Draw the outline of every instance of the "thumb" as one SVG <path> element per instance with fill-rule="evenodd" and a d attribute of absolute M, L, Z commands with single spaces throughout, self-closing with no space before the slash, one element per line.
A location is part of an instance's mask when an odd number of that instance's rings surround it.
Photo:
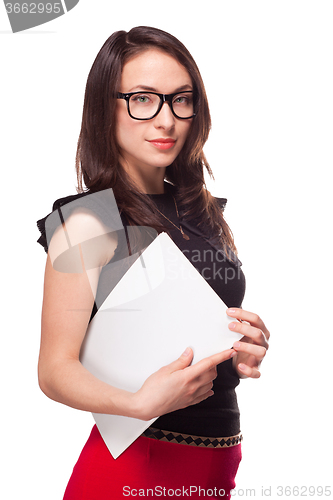
<path fill-rule="evenodd" d="M 193 350 L 189 347 L 187 347 L 181 356 L 176 360 L 168 365 L 168 366 L 171 371 L 171 372 L 183 369 L 190 365 L 191 362 L 193 358 Z"/>

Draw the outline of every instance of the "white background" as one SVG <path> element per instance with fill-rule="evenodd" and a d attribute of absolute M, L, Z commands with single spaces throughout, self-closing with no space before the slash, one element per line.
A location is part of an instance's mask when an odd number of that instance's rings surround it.
<path fill-rule="evenodd" d="M 197 61 L 207 88 L 213 122 L 212 132 L 205 150 L 217 181 L 208 184 L 213 194 L 229 198 L 225 217 L 233 230 L 247 280 L 247 292 L 243 307 L 261 314 L 272 334 L 271 347 L 263 366 L 261 380 L 243 380 L 238 392 L 244 438 L 243 460 L 238 473 L 236 496 L 241 496 L 262 497 L 262 486 L 278 499 L 277 486 L 331 486 L 331 393 L 332 328 L 331 324 L 332 282 L 331 191 L 333 108 L 333 5 L 331 1 L 213 1 L 125 2 L 82 0 L 71 12 L 49 23 L 22 33 L 12 34 L 4 7 L 0 4 L 0 34 L 1 74 L 0 87 L 2 268 L 1 391 L 1 452 L 4 458 L 0 487 L 3 499 L 61 500 L 69 475 L 93 424 L 92 415 L 71 409 L 47 399 L 38 388 L 36 371 L 40 333 L 40 319 L 45 253 L 36 243 L 39 234 L 34 221 L 48 214 L 55 199 L 75 193 L 74 159 L 79 131 L 86 78 L 97 52 L 112 32 L 140 25 L 150 25 L 169 31 L 184 43 Z"/>

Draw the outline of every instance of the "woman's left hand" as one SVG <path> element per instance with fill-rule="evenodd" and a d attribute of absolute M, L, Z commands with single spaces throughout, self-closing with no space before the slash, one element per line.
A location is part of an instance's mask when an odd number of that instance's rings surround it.
<path fill-rule="evenodd" d="M 228 328 L 245 336 L 239 341 L 234 343 L 233 346 L 238 355 L 233 358 L 233 365 L 240 377 L 243 378 L 247 377 L 254 378 L 259 378 L 261 374 L 259 370 L 260 365 L 267 352 L 270 333 L 261 319 L 258 315 L 244 310 L 240 308 L 231 308 L 227 310 L 227 315 L 241 321 L 231 322 Z"/>

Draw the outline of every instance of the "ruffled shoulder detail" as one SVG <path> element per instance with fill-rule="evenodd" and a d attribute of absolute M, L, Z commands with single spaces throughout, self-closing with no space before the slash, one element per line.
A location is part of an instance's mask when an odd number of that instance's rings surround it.
<path fill-rule="evenodd" d="M 58 199 L 53 203 L 52 212 L 37 221 L 37 227 L 41 234 L 37 242 L 43 246 L 45 252 L 48 252 L 48 246 L 45 226 L 46 220 L 53 212 L 58 210 L 60 207 L 87 195 L 91 193 L 86 192 L 72 195 Z M 57 228 L 55 226 L 54 230 Z"/>
<path fill-rule="evenodd" d="M 217 202 L 219 206 L 222 211 L 223 212 L 227 203 L 227 199 L 226 198 L 222 198 L 214 197 Z"/>
<path fill-rule="evenodd" d="M 232 262 L 237 266 L 239 267 L 242 266 L 242 262 L 241 262 L 233 251 L 229 248 L 228 251 L 228 259 Z M 215 197 L 215 199 L 217 202 L 222 212 L 224 212 L 227 203 L 227 199 L 225 198 L 221 198 Z M 214 245 L 216 244 L 216 240 L 213 244 Z"/>

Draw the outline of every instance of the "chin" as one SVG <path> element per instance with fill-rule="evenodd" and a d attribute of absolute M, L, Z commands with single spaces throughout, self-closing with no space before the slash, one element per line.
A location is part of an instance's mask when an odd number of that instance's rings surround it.
<path fill-rule="evenodd" d="M 177 157 L 178 156 L 178 152 L 176 156 L 173 152 L 172 156 L 171 154 L 166 154 L 156 155 L 150 162 L 150 164 L 160 168 L 165 168 L 172 164 Z"/>

